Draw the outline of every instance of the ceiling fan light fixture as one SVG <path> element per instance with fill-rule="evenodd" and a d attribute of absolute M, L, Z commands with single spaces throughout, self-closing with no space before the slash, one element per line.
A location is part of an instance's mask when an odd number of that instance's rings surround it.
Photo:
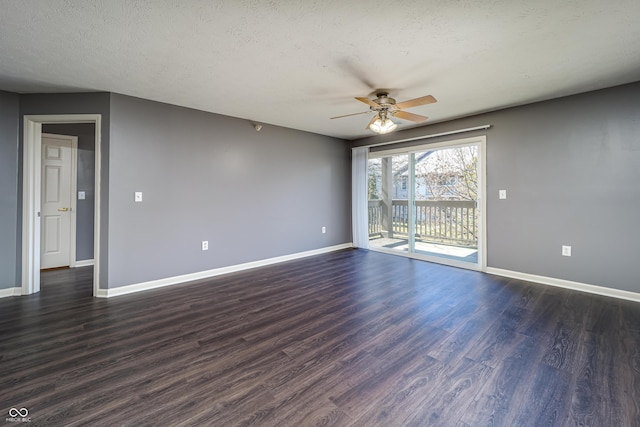
<path fill-rule="evenodd" d="M 388 118 L 384 116 L 382 117 L 378 116 L 378 118 L 368 127 L 374 132 L 380 134 L 385 134 L 391 132 L 397 128 L 397 124 Z"/>

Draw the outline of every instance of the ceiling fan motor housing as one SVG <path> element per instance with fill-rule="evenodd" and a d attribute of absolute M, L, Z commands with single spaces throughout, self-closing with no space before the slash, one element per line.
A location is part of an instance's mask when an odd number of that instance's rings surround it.
<path fill-rule="evenodd" d="M 373 101 L 375 102 L 385 109 L 387 109 L 396 104 L 396 100 L 388 96 L 388 92 L 380 92 L 376 94 L 377 98 Z M 372 107 L 371 110 L 376 110 L 376 109 Z"/>

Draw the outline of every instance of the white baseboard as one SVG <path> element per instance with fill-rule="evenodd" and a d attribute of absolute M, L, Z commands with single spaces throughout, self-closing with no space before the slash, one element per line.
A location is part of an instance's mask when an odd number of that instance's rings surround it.
<path fill-rule="evenodd" d="M 99 289 L 97 297 L 113 297 L 162 287 L 169 286 L 216 276 L 260 267 L 316 255 L 322 254 L 353 247 L 352 243 L 338 245 L 302 252 L 251 262 L 188 274 L 160 279 L 109 289 Z"/>
<path fill-rule="evenodd" d="M 86 259 L 88 260 L 83 260 L 75 261 L 74 265 L 72 267 L 76 268 L 77 267 L 93 266 L 94 264 L 94 259 Z"/>
<path fill-rule="evenodd" d="M 558 287 L 610 297 L 638 302 L 640 302 L 640 293 L 638 293 L 599 286 L 549 277 L 517 272 L 503 269 L 488 267 L 486 273 L 543 284 Z"/>
<path fill-rule="evenodd" d="M 0 298 L 2 298 L 14 296 L 18 296 L 22 295 L 22 288 L 20 287 L 13 287 L 15 288 L 0 289 Z"/>

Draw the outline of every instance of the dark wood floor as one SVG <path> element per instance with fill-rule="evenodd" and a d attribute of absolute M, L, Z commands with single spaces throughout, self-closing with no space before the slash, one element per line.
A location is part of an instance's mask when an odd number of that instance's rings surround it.
<path fill-rule="evenodd" d="M 372 252 L 348 250 L 197 282 L 104 300 L 91 298 L 91 267 L 43 273 L 41 294 L 0 299 L 0 410 L 7 414 L 10 408 L 28 408 L 31 425 L 296 426 L 324 425 L 347 426 L 640 426 L 640 304 L 533 284 Z"/>

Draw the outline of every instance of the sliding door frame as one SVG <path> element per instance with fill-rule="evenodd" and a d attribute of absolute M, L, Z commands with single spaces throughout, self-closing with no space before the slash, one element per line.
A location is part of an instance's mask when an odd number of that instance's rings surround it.
<path fill-rule="evenodd" d="M 370 246 L 370 250 L 396 255 L 473 270 L 486 271 L 487 265 L 486 255 L 487 251 L 486 228 L 486 135 L 478 136 L 413 146 L 369 152 L 369 158 L 379 158 L 397 155 L 408 155 L 409 159 L 410 171 L 408 181 L 409 213 L 409 225 L 408 252 L 402 252 L 381 248 L 375 248 Z M 477 174 L 478 178 L 478 189 L 477 209 L 479 213 L 478 228 L 478 263 L 472 263 L 434 256 L 420 254 L 410 251 L 415 245 L 411 244 L 415 237 L 415 211 L 414 198 L 415 190 L 414 186 L 415 153 L 430 150 L 463 147 L 467 146 L 478 146 Z"/>

